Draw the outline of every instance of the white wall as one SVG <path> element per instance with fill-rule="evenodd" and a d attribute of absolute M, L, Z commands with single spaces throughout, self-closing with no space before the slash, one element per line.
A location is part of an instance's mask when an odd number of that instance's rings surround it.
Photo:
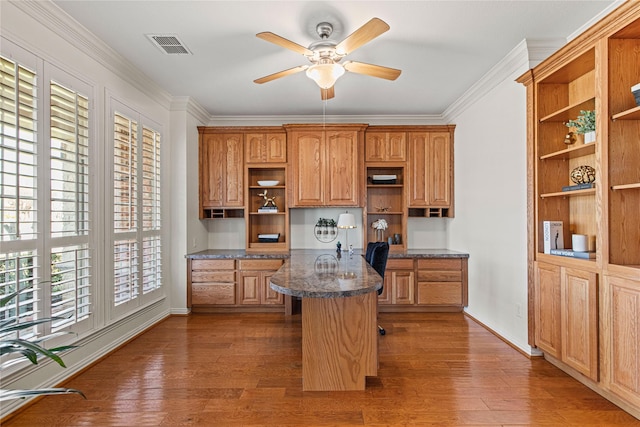
<path fill-rule="evenodd" d="M 514 80 L 528 70 L 538 58 L 530 58 L 530 53 L 535 47 L 537 55 L 545 57 L 558 47 L 558 40 L 547 45 L 522 42 L 482 80 L 478 82 L 449 114 L 456 126 L 455 137 L 455 198 L 456 216 L 449 226 L 448 247 L 469 252 L 469 305 L 466 312 L 530 355 L 533 349 L 528 345 L 527 318 L 527 284 L 526 123 L 526 89 Z"/>

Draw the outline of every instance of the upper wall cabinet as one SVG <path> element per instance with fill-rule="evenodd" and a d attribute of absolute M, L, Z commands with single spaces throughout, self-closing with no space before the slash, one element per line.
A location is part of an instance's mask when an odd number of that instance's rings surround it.
<path fill-rule="evenodd" d="M 285 125 L 289 150 L 291 185 L 292 190 L 291 207 L 346 206 L 361 206 L 361 175 L 365 125 L 355 124 L 341 125 Z"/>
<path fill-rule="evenodd" d="M 453 217 L 453 125 L 442 131 L 435 130 L 425 131 L 408 131 L 409 169 L 408 206 L 410 207 L 409 216 L 431 216 Z"/>
<path fill-rule="evenodd" d="M 279 127 L 280 131 L 272 132 L 265 131 L 260 133 L 260 129 L 245 134 L 245 161 L 247 164 L 260 163 L 287 163 L 287 156 L 286 133 Z"/>
<path fill-rule="evenodd" d="M 243 132 L 227 132 L 222 129 L 199 127 L 199 164 L 200 206 L 199 212 L 200 218 L 207 218 L 231 216 L 236 217 L 243 217 L 243 212 L 236 212 L 244 207 L 243 187 L 244 159 Z"/>
<path fill-rule="evenodd" d="M 365 139 L 365 162 L 406 162 L 406 133 L 401 131 L 394 131 L 390 132 L 380 131 L 367 131 Z"/>

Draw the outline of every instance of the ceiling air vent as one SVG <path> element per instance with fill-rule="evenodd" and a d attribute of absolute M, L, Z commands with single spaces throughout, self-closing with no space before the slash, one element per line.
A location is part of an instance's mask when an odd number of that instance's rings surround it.
<path fill-rule="evenodd" d="M 171 55 L 190 55 L 192 54 L 184 44 L 180 40 L 177 36 L 173 35 L 158 35 L 148 34 L 147 36 L 151 41 L 157 47 L 166 54 Z"/>

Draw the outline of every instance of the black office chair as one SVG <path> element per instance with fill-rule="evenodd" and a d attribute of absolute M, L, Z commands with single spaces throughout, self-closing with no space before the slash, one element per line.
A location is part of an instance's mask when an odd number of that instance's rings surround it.
<path fill-rule="evenodd" d="M 382 286 L 378 291 L 378 295 L 382 294 L 384 287 L 384 278 L 389 250 L 389 244 L 386 242 L 372 242 L 368 243 L 365 255 L 365 259 L 376 271 L 383 279 Z M 385 329 L 378 325 L 380 335 L 385 335 Z"/>

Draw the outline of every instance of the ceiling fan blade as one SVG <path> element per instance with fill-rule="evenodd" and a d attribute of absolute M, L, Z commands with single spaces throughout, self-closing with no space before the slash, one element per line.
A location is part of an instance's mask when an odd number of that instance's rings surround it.
<path fill-rule="evenodd" d="M 345 55 L 348 54 L 377 37 L 390 29 L 389 25 L 380 19 L 378 18 L 373 18 L 351 34 L 337 45 L 336 46 L 336 52 L 341 55 Z"/>
<path fill-rule="evenodd" d="M 394 80 L 401 75 L 401 70 L 382 66 L 364 63 L 360 62 L 348 61 L 342 64 L 347 71 L 371 76 L 385 79 L 390 80 Z"/>
<path fill-rule="evenodd" d="M 256 37 L 275 44 L 306 56 L 310 56 L 313 55 L 313 52 L 305 47 L 282 37 L 271 32 L 262 32 L 257 34 L 256 33 Z"/>
<path fill-rule="evenodd" d="M 334 86 L 331 87 L 327 89 L 321 89 L 321 99 L 323 100 L 327 100 L 335 97 L 335 93 Z"/>
<path fill-rule="evenodd" d="M 309 67 L 306 65 L 296 67 L 292 68 L 275 73 L 268 75 L 258 79 L 254 80 L 254 83 L 262 84 L 273 80 L 293 74 L 306 70 Z"/>

